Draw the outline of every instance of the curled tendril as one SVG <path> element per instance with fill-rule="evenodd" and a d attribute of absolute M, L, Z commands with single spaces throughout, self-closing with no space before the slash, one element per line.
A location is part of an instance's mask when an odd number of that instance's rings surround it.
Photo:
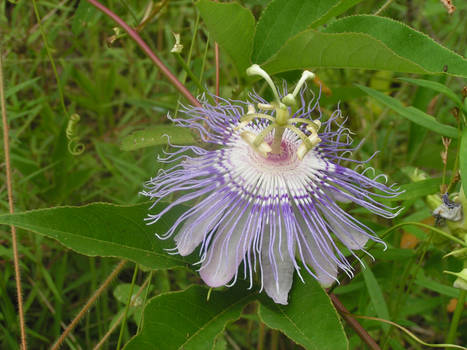
<path fill-rule="evenodd" d="M 85 145 L 84 144 L 79 142 L 79 137 L 75 136 L 76 128 L 77 125 L 80 120 L 80 116 L 76 113 L 71 115 L 67 125 L 66 131 L 66 135 L 68 142 L 68 151 L 73 155 L 79 155 L 83 153 L 85 149 Z"/>

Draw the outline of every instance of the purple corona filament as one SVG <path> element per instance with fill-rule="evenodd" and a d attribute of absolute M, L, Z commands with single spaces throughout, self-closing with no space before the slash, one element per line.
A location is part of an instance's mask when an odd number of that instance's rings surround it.
<path fill-rule="evenodd" d="M 384 218 L 392 218 L 397 215 L 396 208 L 390 208 L 378 202 L 378 198 L 392 198 L 400 193 L 380 182 L 378 178 L 388 179 L 383 175 L 373 179 L 341 165 L 341 161 L 362 164 L 348 157 L 352 150 L 349 130 L 343 126 L 341 112 L 338 108 L 327 121 L 320 120 L 319 142 L 300 157 L 296 154 L 303 140 L 293 130 L 286 128 L 281 136 L 279 152 L 261 152 L 242 135 L 259 135 L 273 122 L 263 118 L 241 123 L 251 112 L 252 104 L 261 106 L 269 103 L 255 94 L 250 94 L 250 103 L 219 98 L 218 103 L 213 105 L 202 99 L 202 107 L 183 107 L 184 118 L 172 119 L 176 124 L 196 130 L 205 143 L 214 145 L 205 149 L 197 146 L 172 146 L 176 149 L 160 161 L 175 164 L 148 181 L 142 194 L 154 200 L 154 205 L 163 199 L 176 198 L 158 214 L 151 214 L 146 218 L 148 225 L 157 222 L 170 210 L 179 204 L 187 204 L 191 207 L 178 218 L 169 231 L 158 237 L 162 239 L 174 238 L 176 245 L 174 251 L 183 256 L 191 254 L 199 246 L 199 273 L 204 282 L 212 287 L 234 284 L 239 274 L 250 281 L 252 287 L 255 273 L 260 276 L 261 288 L 277 303 L 286 305 L 295 270 L 301 279 L 301 266 L 326 288 L 336 282 L 339 269 L 352 278 L 353 268 L 341 249 L 344 245 L 356 258 L 355 250 L 363 250 L 368 239 L 385 244 L 370 229 L 340 207 L 339 203 L 354 203 Z M 312 114 L 321 116 L 317 97 L 307 103 L 304 98 L 305 86 L 295 92 L 298 101 L 294 112 L 287 106 L 290 117 L 313 121 Z M 265 134 L 262 140 L 267 148 L 273 144 L 277 128 Z M 310 136 L 310 130 L 302 125 L 296 127 L 306 136 Z M 276 110 L 265 110 L 263 114 L 276 118 Z M 279 99 L 288 95 L 286 85 L 282 94 L 278 93 Z M 305 264 L 299 266 L 298 259 Z"/>

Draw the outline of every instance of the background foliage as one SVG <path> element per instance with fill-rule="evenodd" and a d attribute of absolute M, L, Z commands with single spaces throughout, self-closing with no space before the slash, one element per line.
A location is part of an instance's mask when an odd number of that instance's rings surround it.
<path fill-rule="evenodd" d="M 177 114 L 179 102 L 185 102 L 134 42 L 109 19 L 84 1 L 37 1 L 40 26 L 30 0 L 13 0 L 0 3 L 0 45 L 3 62 L 16 214 L 9 216 L 4 170 L 1 174 L 0 224 L 14 224 L 18 229 L 28 340 L 31 349 L 49 348 L 93 292 L 103 282 L 121 258 L 130 260 L 65 342 L 70 349 L 91 349 L 104 337 L 103 349 L 113 349 L 125 343 L 125 349 L 365 349 L 361 339 L 339 318 L 326 293 L 309 277 L 304 284 L 295 280 L 288 307 L 279 306 L 243 285 L 208 292 L 191 266 L 194 258 L 183 259 L 163 252 L 171 243 L 154 239 L 154 233 L 163 233 L 177 215 L 177 211 L 156 226 L 147 227 L 142 220 L 149 205 L 137 195 L 143 183 L 165 166 L 154 158 L 167 147 L 166 133 L 175 145 L 198 142 L 196 137 L 171 125 L 166 113 Z M 459 0 L 451 16 L 438 0 L 421 1 L 295 0 L 266 2 L 253 0 L 219 4 L 208 0 L 192 1 L 106 0 L 105 4 L 134 28 L 194 95 L 215 88 L 214 40 L 221 46 L 221 97 L 244 99 L 252 87 L 267 97 L 267 87 L 246 77 L 244 71 L 252 63 L 258 63 L 279 78 L 294 82 L 303 69 L 314 69 L 323 85 L 321 103 L 324 116 L 330 115 L 338 103 L 348 118 L 347 122 L 361 146 L 353 156 L 364 160 L 379 150 L 371 165 L 407 190 L 398 200 L 405 209 L 395 221 L 379 220 L 356 208 L 348 208 L 389 242 L 386 252 L 378 245 L 370 250 L 376 260 L 365 259 L 367 268 L 351 281 L 344 279 L 333 291 L 351 313 L 393 320 L 429 343 L 444 343 L 460 291 L 452 286 L 455 277 L 442 272 L 462 270 L 462 259 L 454 256 L 442 258 L 457 246 L 432 231 L 402 224 L 412 222 L 434 225 L 429 202 L 446 186 L 467 163 L 462 125 L 451 113 L 453 107 L 466 111 L 461 92 L 467 76 L 465 19 L 467 3 Z M 19 339 L 9 226 L 1 225 L 0 349 L 17 349 Z M 422 349 L 421 345 L 390 325 L 370 320 L 359 321 L 383 349 Z M 180 33 L 184 49 L 180 56 L 169 53 L 175 41 L 172 32 Z M 439 155 L 444 149 L 441 136 L 452 138 L 445 165 Z M 153 3 L 154 17 L 143 22 L 149 5 Z M 465 331 L 453 339 L 459 344 L 467 344 Z M 74 112 L 80 115 L 80 122 L 68 123 Z M 465 316 L 458 325 L 459 331 L 467 327 Z M 49 52 L 59 72 L 57 82 Z M 454 182 L 449 192 L 459 191 L 459 182 Z"/>

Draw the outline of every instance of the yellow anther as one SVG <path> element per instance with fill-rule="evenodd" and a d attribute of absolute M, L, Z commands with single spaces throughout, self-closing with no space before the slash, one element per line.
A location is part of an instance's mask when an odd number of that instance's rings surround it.
<path fill-rule="evenodd" d="M 266 110 L 274 110 L 275 108 L 275 106 L 271 104 L 268 104 L 258 103 L 257 106 L 259 109 Z"/>
<path fill-rule="evenodd" d="M 246 131 L 240 134 L 240 135 L 242 139 L 246 142 L 256 151 L 264 157 L 268 157 L 267 156 L 272 150 L 271 148 L 266 142 L 262 141 L 257 145 L 258 141 L 258 136 L 253 133 L 249 131 Z"/>
<path fill-rule="evenodd" d="M 317 135 L 318 134 L 312 134 L 307 138 L 307 142 L 304 142 L 300 144 L 297 150 L 297 157 L 302 161 L 306 154 L 318 144 L 322 141 Z"/>
<path fill-rule="evenodd" d="M 307 125 L 306 129 L 310 132 L 313 133 L 317 133 L 319 130 L 321 126 L 321 122 L 318 120 L 314 120 L 311 124 Z"/>

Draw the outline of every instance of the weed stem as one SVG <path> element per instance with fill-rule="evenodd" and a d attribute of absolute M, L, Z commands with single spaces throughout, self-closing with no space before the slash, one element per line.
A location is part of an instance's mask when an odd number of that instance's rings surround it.
<path fill-rule="evenodd" d="M 8 194 L 9 210 L 10 214 L 14 214 L 14 209 L 12 187 L 12 180 L 11 167 L 9 143 L 9 131 L 6 111 L 4 87 L 3 81 L 2 52 L 0 47 L 0 97 L 3 131 L 5 161 L 6 167 L 7 189 Z M 15 278 L 17 293 L 17 298 L 21 338 L 21 350 L 27 350 L 26 333 L 26 328 L 24 316 L 21 280 L 17 242 L 16 227 L 11 224 L 12 242 L 13 258 L 15 274 Z"/>

